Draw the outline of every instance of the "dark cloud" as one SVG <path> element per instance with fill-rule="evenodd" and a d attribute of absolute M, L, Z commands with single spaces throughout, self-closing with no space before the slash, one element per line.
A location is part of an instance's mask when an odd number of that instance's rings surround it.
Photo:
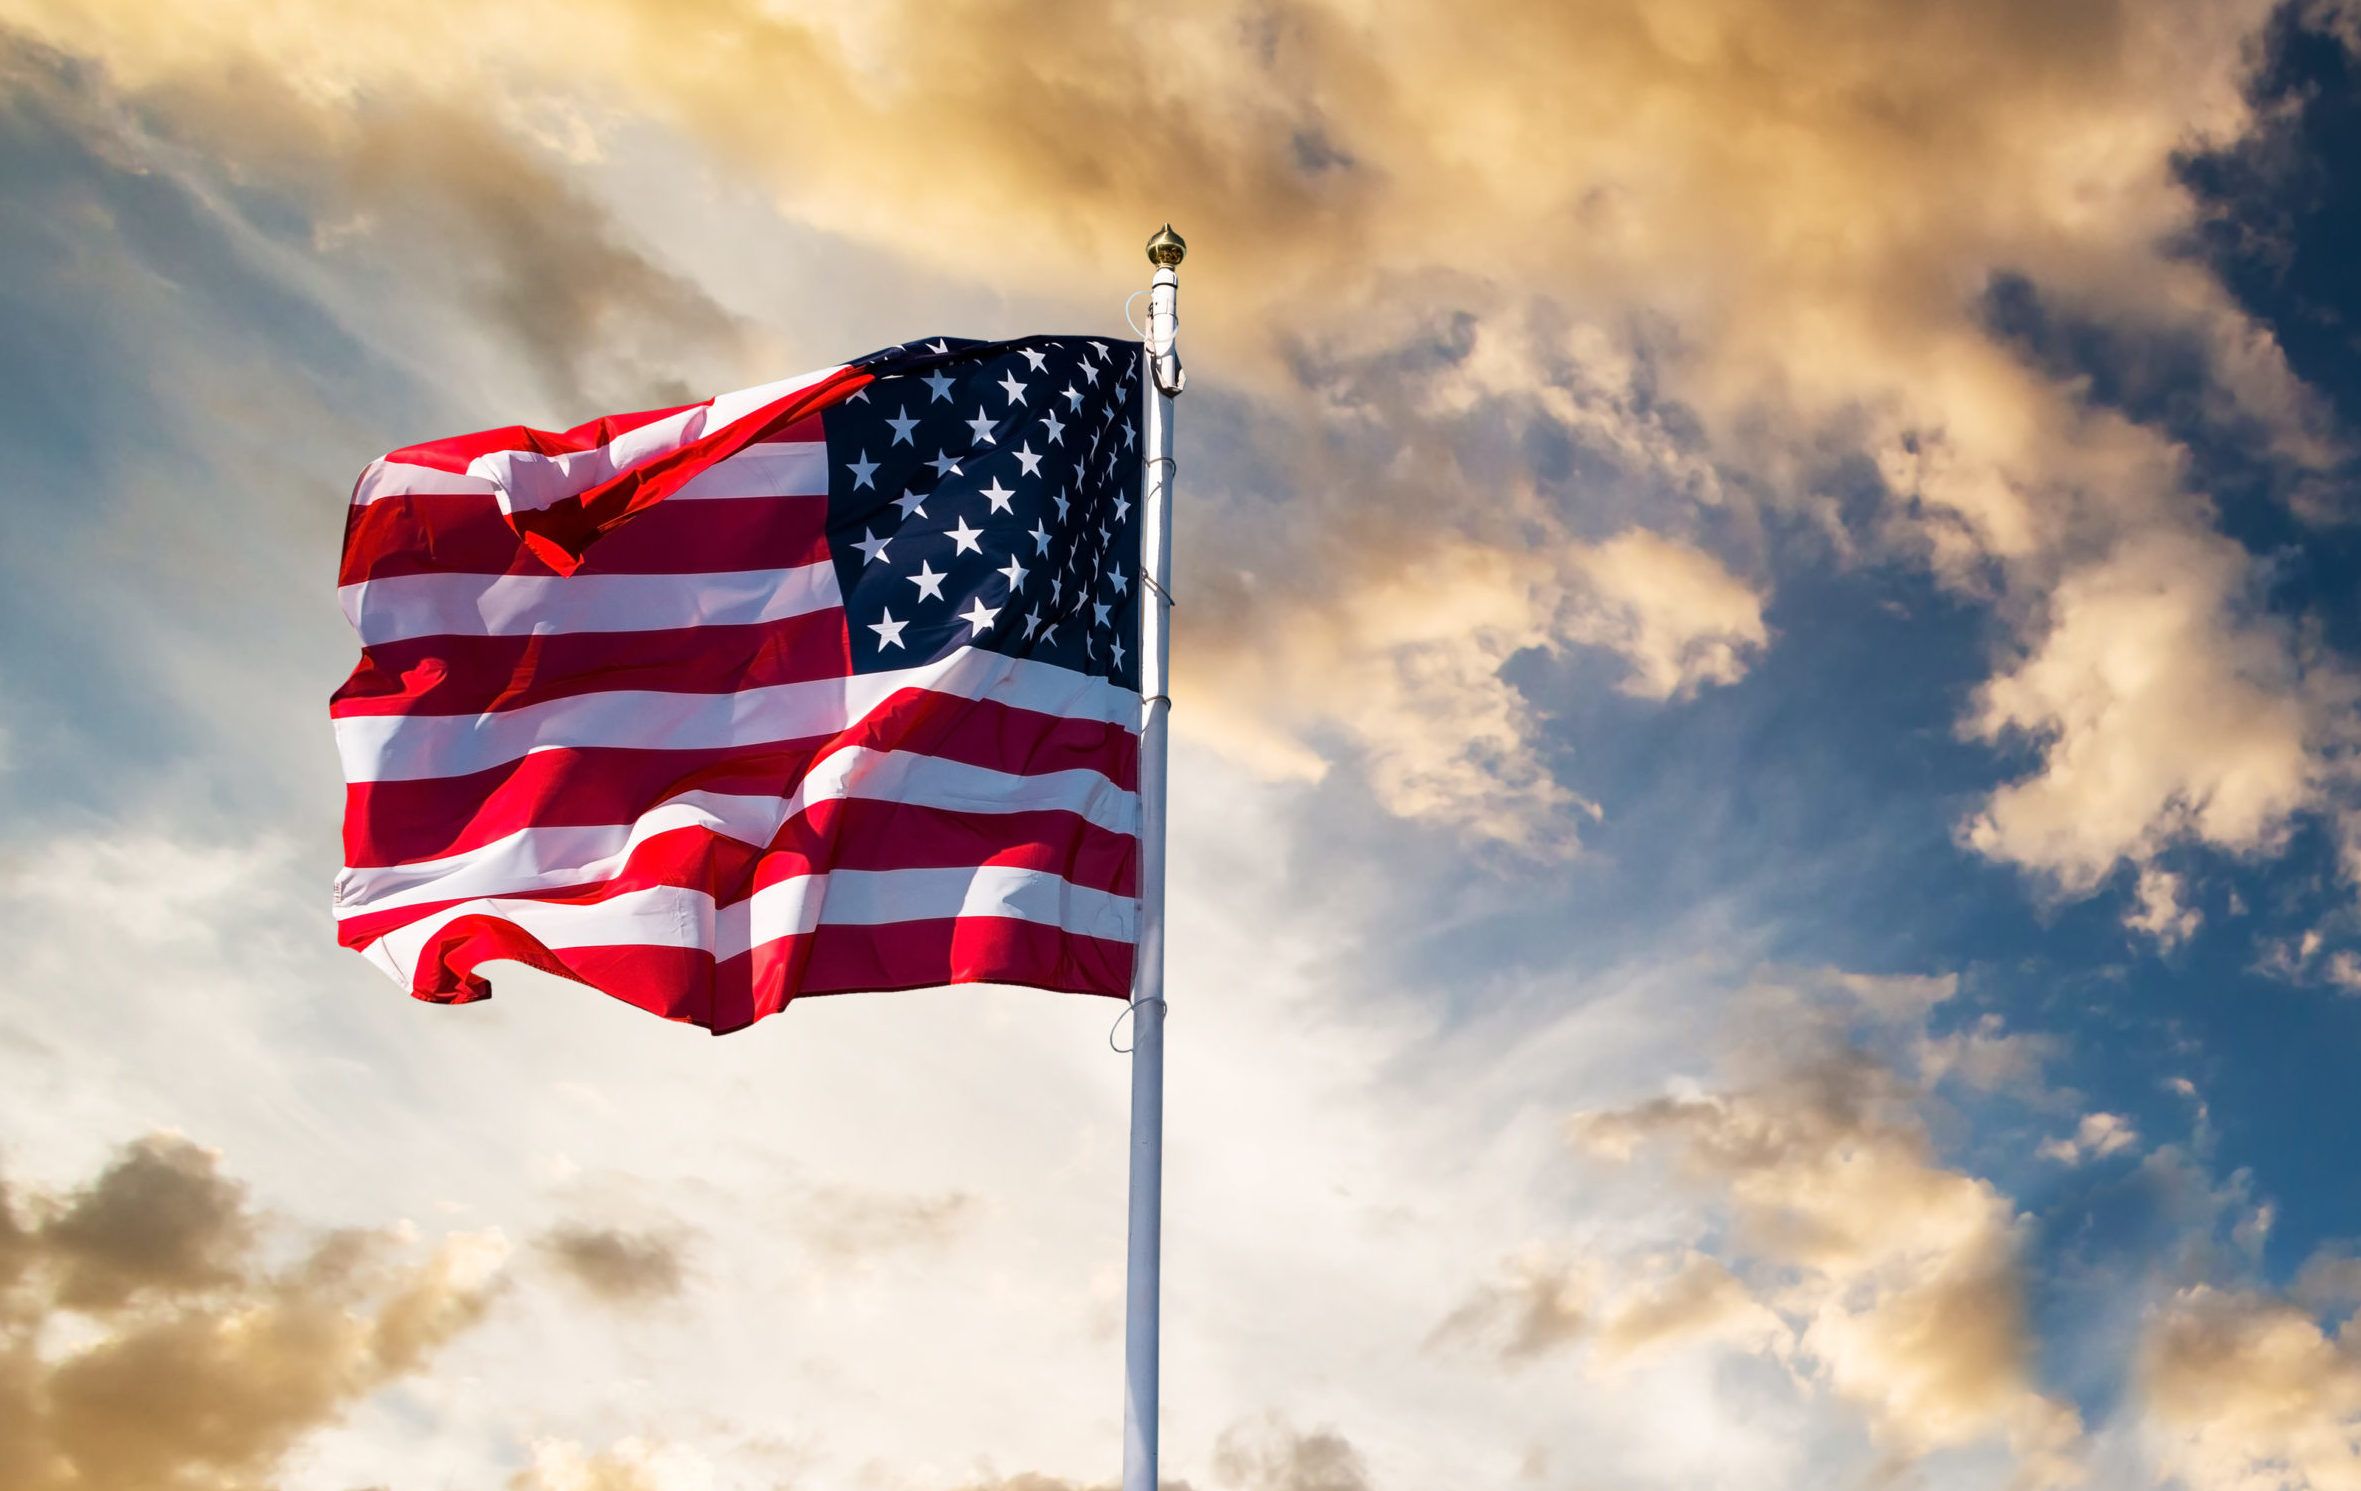
<path fill-rule="evenodd" d="M 811 1247 L 825 1258 L 844 1263 L 902 1249 L 939 1246 L 951 1240 L 967 1225 L 978 1207 L 977 1197 L 961 1191 L 929 1196 L 899 1195 L 847 1187 L 829 1187 L 812 1190 L 799 1207 L 795 1226 Z"/>
<path fill-rule="evenodd" d="M 272 1264 L 244 1188 L 220 1173 L 216 1156 L 176 1137 L 153 1137 L 128 1146 L 90 1186 L 62 1197 L 0 1189 L 0 1486 L 17 1491 L 262 1491 L 293 1448 L 376 1390 L 423 1368 L 437 1350 L 480 1319 L 491 1297 L 498 1250 L 484 1239 L 453 1239 L 423 1258 L 395 1232 L 342 1231 L 320 1237 L 290 1263 Z"/>
<path fill-rule="evenodd" d="M 42 1228 L 35 1241 L 60 1265 L 56 1302 L 67 1309 L 102 1311 L 121 1307 L 141 1290 L 198 1291 L 234 1281 L 237 1265 L 253 1244 L 253 1225 L 242 1189 L 219 1173 L 214 1155 L 182 1140 L 157 1136 L 135 1142 L 59 1216 Z"/>
<path fill-rule="evenodd" d="M 1217 1442 L 1214 1458 L 1215 1473 L 1226 1483 L 1251 1491 L 1369 1491 L 1370 1481 L 1362 1456 L 1344 1437 L 1330 1430 L 1298 1431 L 1276 1415 L 1260 1421 L 1233 1426 Z"/>
<path fill-rule="evenodd" d="M 1434 1345 L 1480 1344 L 1495 1349 L 1504 1361 L 1519 1362 L 1546 1355 L 1581 1339 L 1595 1325 L 1591 1285 L 1571 1265 L 1555 1260 L 1534 1258 L 1514 1261 L 1505 1271 L 1502 1279 L 1479 1287 L 1445 1319 L 1429 1340 Z"/>
<path fill-rule="evenodd" d="M 376 92 L 351 108 L 321 106 L 257 70 L 240 68 L 218 77 L 185 77 L 133 96 L 158 138 L 180 148 L 185 166 L 223 182 L 229 200 L 261 231 L 275 233 L 310 258 L 393 273 L 408 289 L 450 303 L 499 343 L 522 356 L 561 419 L 576 419 L 622 407 L 690 401 L 714 391 L 696 383 L 737 377 L 740 323 L 694 284 L 648 258 L 602 205 L 571 183 L 550 153 L 478 113 L 416 90 Z"/>
<path fill-rule="evenodd" d="M 570 1223 L 548 1231 L 537 1240 L 540 1248 L 571 1281 L 605 1303 L 630 1306 L 678 1296 L 684 1284 L 685 1272 L 682 1240 L 672 1233 L 630 1230 Z"/>

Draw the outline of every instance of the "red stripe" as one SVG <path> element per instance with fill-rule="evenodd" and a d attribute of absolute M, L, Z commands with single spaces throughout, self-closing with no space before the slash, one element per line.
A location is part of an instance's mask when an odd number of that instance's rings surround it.
<path fill-rule="evenodd" d="M 1011 919 L 973 917 L 859 927 L 826 927 L 764 945 L 719 965 L 703 950 L 641 946 L 572 948 L 556 953 L 507 922 L 489 916 L 461 918 L 441 933 L 419 961 L 413 993 L 429 1002 L 462 1003 L 488 998 L 493 991 L 478 969 L 486 962 L 508 958 L 578 981 L 656 1014 L 729 1033 L 787 1006 L 789 989 L 808 995 L 990 982 L 1122 997 L 1130 989 L 1132 945 L 1071 934 L 1056 928 Z"/>
<path fill-rule="evenodd" d="M 961 983 L 1008 983 L 1056 991 L 1125 997 L 1129 991 L 1134 959 L 1134 945 L 1065 932 L 1059 928 L 1009 918 L 967 917 L 867 926 L 827 926 L 769 943 L 718 964 L 708 1024 L 720 1035 L 782 1010 L 792 996 L 911 989 Z"/>
<path fill-rule="evenodd" d="M 659 503 L 613 531 L 587 554 L 577 574 L 689 574 L 806 565 L 826 558 L 827 497 L 798 495 Z M 338 584 L 342 586 L 369 580 L 433 573 L 553 575 L 557 572 L 526 546 L 491 496 L 427 495 L 388 497 L 350 511 Z"/>
<path fill-rule="evenodd" d="M 1105 828 L 1074 813 L 1054 809 L 997 813 L 946 809 L 870 799 L 839 799 L 814 804 L 785 825 L 753 869 L 745 894 L 796 876 L 830 869 L 883 870 L 996 866 L 1050 872 L 1078 886 L 1124 896 L 1137 894 L 1137 839 Z"/>
<path fill-rule="evenodd" d="M 915 752 L 1027 776 L 1068 769 L 1098 770 L 1126 790 L 1137 790 L 1137 736 L 1120 725 L 1078 720 L 917 689 L 904 689 L 841 735 L 703 751 L 656 751 L 609 747 L 553 748 L 465 777 L 347 784 L 344 863 L 354 866 L 399 864 L 464 852 L 530 826 L 632 823 L 651 806 L 688 791 L 790 796 L 815 761 L 836 750 L 855 746 Z"/>
<path fill-rule="evenodd" d="M 331 699 L 331 717 L 476 715 L 605 691 L 634 689 L 679 694 L 729 694 L 752 688 L 846 676 L 853 670 L 843 612 L 834 608 L 759 624 L 626 633 L 555 633 L 526 636 L 439 636 L 364 647 L 361 663 Z"/>
<path fill-rule="evenodd" d="M 1079 886 L 1125 896 L 1136 894 L 1137 839 L 1102 828 L 1073 813 L 1050 810 L 1004 813 L 959 811 L 864 799 L 816 803 L 783 826 L 767 851 L 698 826 L 668 830 L 637 844 L 613 878 L 577 886 L 501 893 L 504 899 L 580 906 L 662 886 L 695 889 L 713 897 L 718 906 L 736 904 L 768 885 L 825 871 L 1005 867 L 1051 872 Z M 474 898 L 469 896 L 406 905 L 346 918 L 338 923 L 338 941 L 358 949 L 397 929 Z"/>

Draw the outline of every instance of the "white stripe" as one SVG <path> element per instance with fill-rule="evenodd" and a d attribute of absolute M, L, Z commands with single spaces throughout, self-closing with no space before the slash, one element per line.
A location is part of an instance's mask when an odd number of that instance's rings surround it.
<path fill-rule="evenodd" d="M 704 470 L 664 500 L 671 501 L 773 497 L 825 497 L 829 494 L 826 444 L 819 442 L 780 442 L 753 446 Z"/>
<path fill-rule="evenodd" d="M 1002 772 L 922 754 L 849 748 L 818 762 L 789 797 L 689 792 L 667 800 L 628 824 L 529 827 L 465 853 L 390 867 L 345 868 L 335 880 L 338 919 L 436 900 L 514 894 L 601 883 L 621 872 L 633 850 L 660 833 L 696 826 L 758 848 L 768 845 L 783 825 L 815 803 L 853 799 L 899 802 L 921 807 L 987 813 L 1065 810 L 1116 834 L 1137 834 L 1139 799 L 1097 771 L 1073 769 L 1028 776 Z"/>
<path fill-rule="evenodd" d="M 819 925 L 877 925 L 968 916 L 1009 918 L 1057 927 L 1064 931 L 1122 942 L 1135 939 L 1136 899 L 1074 885 L 1054 873 L 1001 866 L 880 871 L 841 870 L 786 880 L 767 886 L 746 901 L 718 909 L 712 951 L 722 960 L 779 938 L 812 930 Z"/>
<path fill-rule="evenodd" d="M 756 444 L 698 474 L 666 500 L 790 496 L 825 496 L 828 492 L 825 443 L 800 441 Z M 381 459 L 370 464 L 356 485 L 353 501 L 357 507 L 388 498 L 425 495 L 498 496 L 498 485 L 488 476 L 452 472 L 426 466 Z"/>
<path fill-rule="evenodd" d="M 704 929 L 710 925 L 714 909 L 709 894 L 677 887 L 659 887 L 581 906 L 515 899 L 487 898 L 451 907 L 386 934 L 363 949 L 365 955 L 405 987 L 415 987 L 415 970 L 421 953 L 446 925 L 462 916 L 488 915 L 510 922 L 552 948 L 616 945 L 691 947 L 705 945 Z"/>
<path fill-rule="evenodd" d="M 456 495 L 495 496 L 494 485 L 485 478 L 382 458 L 371 463 L 356 484 L 352 505 L 364 506 L 383 498 L 416 495 Z"/>
<path fill-rule="evenodd" d="M 584 905 L 489 897 L 454 906 L 387 933 L 364 950 L 369 958 L 406 987 L 414 986 L 418 957 L 446 925 L 464 916 L 488 915 L 508 921 L 553 950 L 594 946 L 706 947 L 723 960 L 770 941 L 823 925 L 877 925 L 965 916 L 1008 918 L 1119 942 L 1135 940 L 1136 902 L 1131 898 L 1079 887 L 1050 872 L 987 866 L 863 872 L 846 870 L 781 882 L 729 907 L 717 908 L 707 891 L 660 886 Z"/>
<path fill-rule="evenodd" d="M 826 562 L 798 567 L 680 575 L 488 575 L 444 572 L 376 578 L 339 588 L 339 600 L 365 646 L 440 635 L 490 636 L 588 632 L 625 632 L 752 624 L 830 608 L 842 604 L 833 565 Z"/>
<path fill-rule="evenodd" d="M 521 759 L 531 751 L 567 747 L 624 747 L 655 750 L 711 750 L 837 735 L 903 689 L 921 689 L 1046 714 L 1138 728 L 1140 695 L 1068 668 L 965 646 L 942 659 L 913 668 L 718 694 L 611 691 L 473 716 L 348 716 L 332 721 L 347 783 L 456 777 Z M 555 583 L 579 584 L 580 576 Z"/>

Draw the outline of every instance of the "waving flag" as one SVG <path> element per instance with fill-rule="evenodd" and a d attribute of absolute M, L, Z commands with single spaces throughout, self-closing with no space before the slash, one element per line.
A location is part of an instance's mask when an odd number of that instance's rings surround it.
<path fill-rule="evenodd" d="M 395 451 L 363 472 L 348 517 L 339 592 L 363 657 L 331 707 L 346 778 L 345 865 L 334 890 L 340 937 L 426 1001 L 487 998 L 481 964 L 507 958 L 575 979 L 659 1014 L 726 1032 L 810 994 L 987 980 L 1121 997 L 1129 987 L 1137 922 L 1141 408 L 1138 343 L 1062 337 L 904 344 L 835 369 L 677 409 L 607 418 L 561 434 L 512 427 Z"/>

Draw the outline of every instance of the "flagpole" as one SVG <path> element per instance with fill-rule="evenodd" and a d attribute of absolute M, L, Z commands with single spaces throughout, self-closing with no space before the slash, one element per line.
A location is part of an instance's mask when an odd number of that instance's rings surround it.
<path fill-rule="evenodd" d="M 1126 1308 L 1123 1491 L 1158 1491 L 1161 1191 L 1165 1013 L 1164 954 L 1169 633 L 1173 400 L 1186 383 L 1177 355 L 1177 270 L 1187 246 L 1167 223 L 1147 246 L 1153 274 L 1145 355 L 1150 384 L 1145 402 L 1142 586 L 1139 648 L 1143 702 L 1139 768 L 1141 815 L 1138 942 L 1131 1005 L 1133 1044 Z"/>

